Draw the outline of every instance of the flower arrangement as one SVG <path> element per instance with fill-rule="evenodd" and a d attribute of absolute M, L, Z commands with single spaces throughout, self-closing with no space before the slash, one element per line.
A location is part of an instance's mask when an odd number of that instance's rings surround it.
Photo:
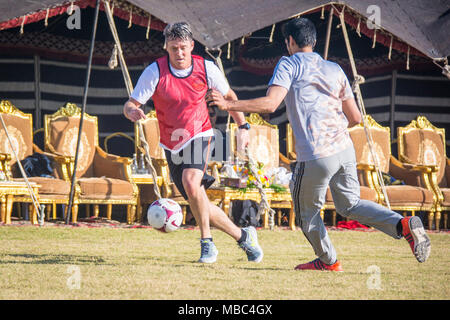
<path fill-rule="evenodd" d="M 257 180 L 258 176 L 264 188 L 272 188 L 276 192 L 282 192 L 286 191 L 286 188 L 274 182 L 275 176 L 272 176 L 266 172 L 265 172 L 263 163 L 258 162 L 256 170 L 257 176 L 254 175 L 250 169 L 249 162 L 239 162 L 232 165 L 230 171 L 230 167 L 224 172 L 230 177 L 239 178 L 246 181 L 246 187 L 240 189 L 245 192 L 248 188 L 257 188 Z"/>

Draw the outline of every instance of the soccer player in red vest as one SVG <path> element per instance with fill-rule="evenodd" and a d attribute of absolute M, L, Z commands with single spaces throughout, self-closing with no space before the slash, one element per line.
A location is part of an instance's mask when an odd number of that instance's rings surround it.
<path fill-rule="evenodd" d="M 166 25 L 164 32 L 167 55 L 158 59 L 144 70 L 131 96 L 124 106 L 124 116 L 134 122 L 146 117 L 140 106 L 152 98 L 154 103 L 160 130 L 160 145 L 165 151 L 172 179 L 184 198 L 188 201 L 193 214 L 199 226 L 201 234 L 201 256 L 198 262 L 205 263 L 216 263 L 218 251 L 212 239 L 210 225 L 215 227 L 233 237 L 246 253 L 249 261 L 260 262 L 264 254 L 258 243 L 255 227 L 241 228 L 237 227 L 220 208 L 212 204 L 207 197 L 206 190 L 214 182 L 214 178 L 205 172 L 213 147 L 214 135 L 205 98 L 208 89 L 214 89 L 222 93 L 226 100 L 237 100 L 237 96 L 229 86 L 224 76 L 214 63 L 192 54 L 194 43 L 190 27 L 185 21 Z M 249 137 L 248 132 L 250 128 L 242 112 L 229 112 L 239 127 L 237 137 L 240 148 L 246 147 Z"/>

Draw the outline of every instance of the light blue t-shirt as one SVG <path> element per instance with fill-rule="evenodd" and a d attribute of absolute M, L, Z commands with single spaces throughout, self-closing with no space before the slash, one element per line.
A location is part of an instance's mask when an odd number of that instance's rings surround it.
<path fill-rule="evenodd" d="M 291 125 L 295 139 L 295 147 L 298 161 L 307 161 L 331 156 L 353 145 L 347 129 L 348 121 L 342 110 L 342 101 L 354 97 L 348 80 L 345 74 L 338 64 L 325 60 L 318 54 L 313 52 L 309 53 L 300 52 L 288 57 L 282 57 L 275 68 L 274 73 L 268 85 L 277 85 L 288 89 L 285 101 L 288 119 Z"/>

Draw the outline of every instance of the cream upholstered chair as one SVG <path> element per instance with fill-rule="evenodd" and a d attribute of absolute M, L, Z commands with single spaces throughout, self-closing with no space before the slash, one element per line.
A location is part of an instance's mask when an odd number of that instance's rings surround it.
<path fill-rule="evenodd" d="M 246 119 L 251 126 L 249 133 L 250 137 L 249 141 L 248 150 L 250 157 L 256 162 L 262 163 L 265 171 L 275 168 L 280 167 L 280 159 L 289 162 L 285 157 L 280 158 L 279 145 L 279 136 L 278 127 L 267 122 L 255 113 L 251 113 Z M 208 195 L 213 202 L 222 202 L 225 213 L 228 208 L 228 200 L 229 196 L 234 200 L 245 200 L 260 201 L 259 192 L 251 192 L 239 193 L 231 189 L 214 185 L 207 190 Z M 289 221 L 291 228 L 295 228 L 294 217 L 294 213 L 291 196 L 287 185 L 285 191 L 277 192 L 269 190 L 265 193 L 270 197 L 270 204 L 271 208 L 276 209 L 278 216 L 278 222 L 281 222 L 281 209 L 290 209 L 290 215 Z M 231 154 L 236 156 L 237 148 L 237 144 L 236 135 L 238 127 L 235 122 L 230 125 L 230 133 L 229 137 Z M 268 227 L 268 215 L 263 217 L 263 227 Z M 212 163 L 212 170 L 214 177 L 215 163 Z"/>
<path fill-rule="evenodd" d="M 429 219 L 433 219 L 435 208 L 435 198 L 432 187 L 428 182 L 427 169 L 423 166 L 408 165 L 397 159 L 391 154 L 390 131 L 389 127 L 384 127 L 377 123 L 370 115 L 365 116 L 365 122 L 371 134 L 373 142 L 373 149 L 377 156 L 379 166 L 381 171 L 388 174 L 396 179 L 404 182 L 404 185 L 386 185 L 385 187 L 389 202 L 392 210 L 402 212 L 406 217 L 407 211 L 414 215 L 416 211 L 425 211 L 429 213 Z M 374 164 L 365 134 L 363 125 L 361 124 L 349 130 L 355 147 L 356 157 L 358 163 L 366 166 L 365 176 L 368 183 L 375 187 L 378 193 L 380 204 L 386 205 L 386 201 L 377 177 L 377 173 L 374 169 Z M 370 180 L 370 171 L 372 178 L 372 183 Z"/>
<path fill-rule="evenodd" d="M 54 153 L 44 152 L 40 150 L 38 146 L 33 143 L 33 134 L 32 115 L 24 113 L 17 108 L 9 100 L 2 100 L 0 104 L 0 110 L 9 135 L 15 147 L 19 162 L 35 153 L 45 154 L 53 163 L 53 178 L 47 177 L 28 177 L 28 180 L 41 186 L 39 190 L 39 203 L 49 205 L 54 213 L 47 212 L 46 216 L 56 218 L 57 205 L 67 205 L 69 200 L 70 188 L 69 171 L 72 158 Z M 0 153 L 7 155 L 3 158 L 2 167 L 8 179 L 11 180 L 24 181 L 19 169 L 4 128 L 0 125 Z M 16 196 L 13 201 L 18 202 L 30 203 L 31 210 L 31 216 L 33 223 L 37 223 L 34 211 L 34 206 L 31 206 L 32 201 L 30 196 Z M 73 211 L 77 212 L 77 199 L 78 193 L 75 191 Z"/>
<path fill-rule="evenodd" d="M 157 175 L 157 179 L 161 179 L 161 183 L 157 183 L 162 187 L 160 191 L 163 198 L 170 198 L 176 201 L 181 206 L 183 213 L 183 224 L 186 224 L 186 216 L 188 204 L 176 187 L 171 178 L 168 165 L 163 148 L 159 144 L 159 127 L 156 115 L 156 111 L 152 110 L 146 115 L 146 119 L 141 120 L 144 138 L 148 145 L 151 159 Z M 140 196 L 140 203 L 145 205 L 153 203 L 157 198 L 152 184 L 139 184 Z M 137 124 L 135 124 L 135 137 L 136 153 L 137 155 L 146 153 L 145 149 L 140 140 L 141 140 L 139 129 Z"/>
<path fill-rule="evenodd" d="M 76 184 L 79 189 L 79 194 L 78 198 L 79 204 L 94 205 L 94 217 L 99 215 L 99 205 L 106 205 L 107 211 L 106 216 L 110 220 L 112 212 L 112 205 L 127 205 L 127 223 L 132 224 L 135 220 L 135 215 L 138 193 L 138 189 L 131 177 L 131 171 L 130 167 L 131 159 L 108 154 L 99 147 L 97 117 L 85 113 L 76 173 Z M 81 109 L 72 103 L 66 103 L 64 107 L 60 108 L 57 112 L 51 115 L 45 115 L 45 148 L 50 152 L 75 157 L 81 113 Z M 72 217 L 73 222 L 77 221 L 77 212 Z M 71 170 L 73 174 L 73 164 Z"/>
<path fill-rule="evenodd" d="M 441 217 L 441 211 L 445 212 L 444 219 L 444 228 L 447 228 L 447 216 L 450 209 L 450 167 L 448 166 L 449 160 L 446 155 L 445 136 L 445 129 L 441 128 L 437 128 L 430 123 L 426 117 L 418 116 L 416 119 L 411 121 L 407 126 L 398 128 L 398 148 L 399 160 L 405 163 L 429 168 L 428 173 L 429 179 L 427 183 L 432 183 L 437 199 L 435 217 L 435 225 L 437 230 L 439 230 Z"/>

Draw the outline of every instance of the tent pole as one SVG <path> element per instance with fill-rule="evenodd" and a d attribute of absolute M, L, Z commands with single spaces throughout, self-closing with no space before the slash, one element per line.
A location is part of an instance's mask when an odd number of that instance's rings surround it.
<path fill-rule="evenodd" d="M 384 198 L 385 201 L 388 208 L 391 209 L 390 203 L 387 194 L 381 170 L 379 164 L 378 157 L 375 152 L 373 146 L 374 145 L 371 133 L 367 126 L 365 119 L 366 111 L 360 88 L 360 83 L 364 83 L 365 79 L 357 73 L 356 65 L 351 47 L 344 16 L 345 12 L 345 5 L 344 5 L 339 13 L 339 17 L 344 38 L 350 62 L 352 72 L 354 79 L 353 83 L 352 88 L 356 96 L 356 100 L 359 107 L 362 113 L 362 122 L 364 129 L 369 148 L 375 168 L 375 169 Z"/>
<path fill-rule="evenodd" d="M 390 108 L 390 123 L 391 137 L 391 141 L 395 140 L 394 139 L 395 118 L 395 101 L 396 95 L 397 75 L 397 70 L 392 70 L 391 87 Z"/>
<path fill-rule="evenodd" d="M 330 7 L 330 11 L 328 19 L 327 30 L 325 43 L 324 54 L 324 59 L 327 60 L 328 56 L 329 46 L 330 42 L 331 30 L 332 25 L 333 15 L 334 10 L 333 7 Z"/>
<path fill-rule="evenodd" d="M 100 3 L 100 0 L 96 0 L 96 5 L 94 21 L 91 38 L 90 48 L 87 67 L 85 84 L 83 96 L 82 110 L 80 118 L 80 122 L 79 126 L 77 144 L 76 148 L 74 165 L 73 170 L 69 202 L 67 209 L 66 219 L 65 223 L 69 224 L 73 202 L 75 181 L 76 179 L 76 173 L 77 163 L 83 125 L 84 115 L 86 107 L 87 98 L 90 76 L 92 64 L 92 60 L 94 48 L 98 19 Z"/>

